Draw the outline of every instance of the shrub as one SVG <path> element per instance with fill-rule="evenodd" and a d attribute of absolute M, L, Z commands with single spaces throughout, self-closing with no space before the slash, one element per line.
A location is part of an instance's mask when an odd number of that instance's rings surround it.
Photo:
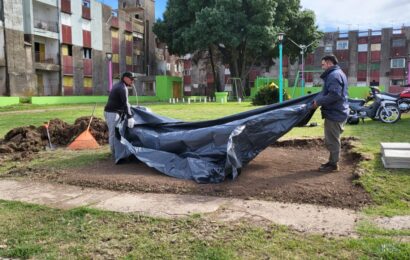
<path fill-rule="evenodd" d="M 278 86 L 274 83 L 273 82 L 271 83 L 260 88 L 260 89 L 256 94 L 252 101 L 253 106 L 254 105 L 267 105 L 280 102 L 279 101 L 279 90 Z M 283 100 L 288 100 L 290 97 L 284 90 L 283 93 Z"/>

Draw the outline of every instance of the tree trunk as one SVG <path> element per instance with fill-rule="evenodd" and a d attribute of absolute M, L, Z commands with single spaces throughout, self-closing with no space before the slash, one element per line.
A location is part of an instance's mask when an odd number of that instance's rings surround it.
<path fill-rule="evenodd" d="M 212 69 L 214 81 L 214 89 L 218 92 L 222 91 L 221 86 L 218 75 L 220 75 L 216 72 L 213 56 L 212 47 L 210 46 L 209 45 L 208 49 L 210 56 L 210 58 Z"/>

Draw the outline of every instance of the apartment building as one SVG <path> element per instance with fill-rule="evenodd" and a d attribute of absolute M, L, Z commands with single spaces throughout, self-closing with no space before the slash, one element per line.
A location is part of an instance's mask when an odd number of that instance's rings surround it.
<path fill-rule="evenodd" d="M 320 62 L 322 57 L 327 54 L 333 54 L 339 59 L 339 64 L 348 77 L 349 85 L 363 86 L 376 85 L 383 85 L 392 92 L 396 92 L 402 86 L 410 84 L 407 80 L 410 60 L 410 27 L 403 27 L 398 29 L 386 28 L 378 30 L 339 32 L 329 32 L 324 35 L 315 51 L 305 57 L 305 86 L 321 85 L 322 82 L 320 78 L 321 70 Z M 289 79 L 291 85 L 300 75 L 301 67 L 299 63 L 292 64 L 285 58 L 283 63 L 284 69 L 283 68 L 284 77 Z M 277 76 L 278 67 L 274 66 L 271 70 L 271 75 Z"/>
<path fill-rule="evenodd" d="M 22 96 L 65 95 L 99 95 L 106 94 L 112 84 L 119 79 L 121 72 L 128 70 L 136 73 L 148 75 L 155 72 L 156 67 L 155 52 L 155 41 L 154 36 L 151 32 L 155 14 L 154 1 L 150 0 L 119 1 L 118 9 L 114 9 L 96 0 L 9 0 L 0 2 L 0 95 Z"/>
<path fill-rule="evenodd" d="M 6 1 L 0 1 L 1 5 L 0 46 L 0 95 L 33 95 L 37 94 L 36 85 L 36 81 L 34 63 L 34 54 L 32 44 L 25 39 L 25 34 L 26 24 L 23 18 L 26 14 L 26 11 L 21 0 L 10 0 Z"/>

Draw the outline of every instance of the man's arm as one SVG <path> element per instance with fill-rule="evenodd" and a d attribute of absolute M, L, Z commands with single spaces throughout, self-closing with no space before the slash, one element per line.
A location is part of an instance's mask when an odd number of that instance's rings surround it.
<path fill-rule="evenodd" d="M 132 114 L 129 102 L 128 101 L 128 90 L 125 86 L 124 89 L 123 87 L 120 95 L 121 101 L 121 102 L 123 105 L 123 110 L 125 114 L 126 112 L 127 118 L 133 117 L 132 116 Z"/>
<path fill-rule="evenodd" d="M 319 95 L 319 96 L 314 102 L 314 106 L 325 106 L 333 103 L 341 99 L 342 99 L 342 95 L 343 83 L 336 78 L 332 78 L 329 83 L 329 86 L 327 95 Z"/>

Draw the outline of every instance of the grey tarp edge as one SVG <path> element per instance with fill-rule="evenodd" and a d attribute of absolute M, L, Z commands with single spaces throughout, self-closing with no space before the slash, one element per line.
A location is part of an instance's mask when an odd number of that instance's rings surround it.
<path fill-rule="evenodd" d="M 311 95 L 277 104 L 262 107 L 252 110 L 213 120 L 197 122 L 183 122 L 157 115 L 142 107 L 132 107 L 133 116 L 136 122 L 134 128 L 126 128 L 126 121 L 122 120 L 117 126 L 115 146 L 116 153 L 115 157 L 117 162 L 132 155 L 147 165 L 167 175 L 178 178 L 194 180 L 199 183 L 216 183 L 224 181 L 226 177 L 234 178 L 240 174 L 241 169 L 263 150 L 289 131 L 295 126 L 304 125 L 309 121 L 314 112 L 311 108 L 311 104 L 316 94 Z"/>

